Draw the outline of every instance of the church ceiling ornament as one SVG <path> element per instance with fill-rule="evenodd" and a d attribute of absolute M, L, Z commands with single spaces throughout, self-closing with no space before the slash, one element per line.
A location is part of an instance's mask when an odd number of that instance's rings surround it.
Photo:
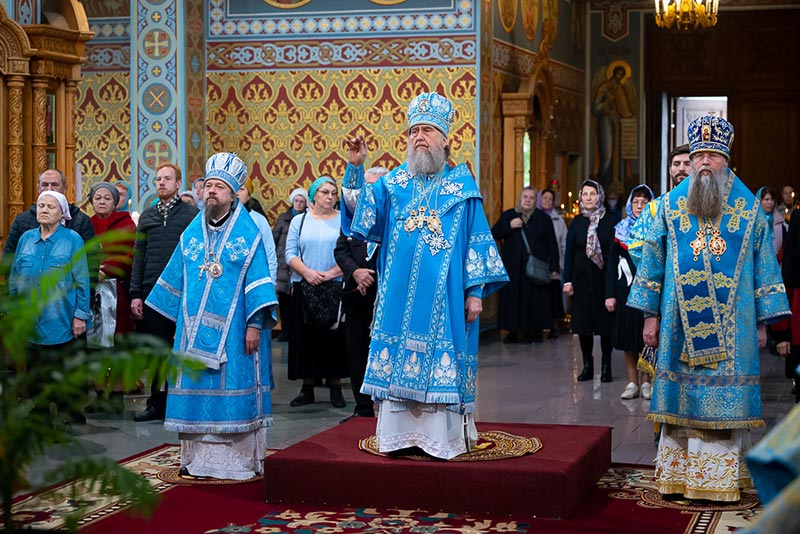
<path fill-rule="evenodd" d="M 302 6 L 307 4 L 312 0 L 262 0 L 267 4 L 274 7 L 281 9 L 294 9 Z"/>
<path fill-rule="evenodd" d="M 554 47 L 556 40 L 558 25 L 558 0 L 542 0 L 542 30 L 543 34 L 540 49 L 544 48 L 548 50 Z"/>
<path fill-rule="evenodd" d="M 452 0 L 448 9 L 435 9 L 433 4 L 429 11 L 422 9 L 415 14 L 403 9 L 401 4 L 397 4 L 398 9 L 394 11 L 389 7 L 364 13 L 345 12 L 341 10 L 305 15 L 302 10 L 285 9 L 276 14 L 268 13 L 249 15 L 230 15 L 227 4 L 228 0 L 209 0 L 208 19 L 208 41 L 262 38 L 266 34 L 273 38 L 307 36 L 317 38 L 333 36 L 366 35 L 376 32 L 386 33 L 425 32 L 445 32 L 449 35 L 469 33 L 474 37 L 476 22 L 474 0 Z M 295 2 L 290 2 L 289 7 L 297 7 Z M 331 1 L 332 6 L 339 5 Z"/>

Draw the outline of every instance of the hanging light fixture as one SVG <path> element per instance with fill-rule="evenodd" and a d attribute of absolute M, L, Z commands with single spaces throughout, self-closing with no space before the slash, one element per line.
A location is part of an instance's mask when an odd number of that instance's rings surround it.
<path fill-rule="evenodd" d="M 655 16 L 657 26 L 666 29 L 675 28 L 679 30 L 684 30 L 713 27 L 717 21 L 717 17 L 719 0 L 655 0 Z"/>

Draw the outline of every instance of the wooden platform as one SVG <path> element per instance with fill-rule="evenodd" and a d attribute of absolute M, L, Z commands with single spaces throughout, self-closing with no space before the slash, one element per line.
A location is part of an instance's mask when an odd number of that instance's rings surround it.
<path fill-rule="evenodd" d="M 272 455 L 265 460 L 266 502 L 277 503 L 438 510 L 457 513 L 476 513 L 522 517 L 566 518 L 572 515 L 611 462 L 611 429 L 606 427 L 559 425 L 537 425 L 494 423 L 477 423 L 478 431 L 499 430 L 521 436 L 539 438 L 543 448 L 534 454 L 512 459 L 474 462 L 419 461 L 373 455 L 358 449 L 358 440 L 374 434 L 376 419 L 356 418 Z"/>

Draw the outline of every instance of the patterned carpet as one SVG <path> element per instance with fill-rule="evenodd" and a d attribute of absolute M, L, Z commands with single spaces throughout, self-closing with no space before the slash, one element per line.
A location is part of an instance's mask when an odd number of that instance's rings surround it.
<path fill-rule="evenodd" d="M 261 532 L 303 534 L 318 532 L 345 534 L 360 532 L 387 532 L 393 534 L 430 534 L 458 532 L 474 534 L 555 532 L 674 532 L 688 534 L 727 534 L 752 523 L 760 510 L 755 493 L 746 493 L 741 503 L 734 507 L 699 507 L 661 500 L 656 490 L 652 467 L 614 465 L 601 479 L 578 516 L 567 520 L 549 520 L 534 518 L 494 518 L 415 510 L 319 507 L 264 504 L 262 509 L 250 507 L 239 518 L 229 508 L 219 515 L 208 518 L 202 528 L 181 529 L 174 523 L 181 512 L 213 507 L 217 497 L 235 487 L 228 485 L 206 486 L 165 482 L 177 468 L 179 447 L 175 445 L 164 445 L 121 463 L 130 469 L 143 475 L 164 498 L 163 508 L 146 527 L 148 534 L 163 532 L 204 532 L 208 533 Z M 117 513 L 128 509 L 128 503 L 102 496 L 92 488 L 79 482 L 53 487 L 16 499 L 14 506 L 14 517 L 28 528 L 55 530 L 62 528 L 66 514 L 80 512 L 79 526 L 95 532 L 141 532 L 141 520 Z M 191 505 L 178 495 L 183 491 L 191 491 L 193 487 L 208 489 L 191 495 Z M 207 495 L 208 502 L 198 502 L 198 495 Z M 72 499 L 73 485 L 79 498 Z"/>

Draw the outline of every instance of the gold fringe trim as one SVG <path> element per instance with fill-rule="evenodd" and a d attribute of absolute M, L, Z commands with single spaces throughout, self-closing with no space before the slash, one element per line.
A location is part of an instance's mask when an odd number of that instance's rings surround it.
<path fill-rule="evenodd" d="M 697 488 L 690 488 L 681 483 L 660 483 L 658 484 L 659 491 L 662 495 L 667 494 L 679 494 L 689 499 L 699 499 L 720 502 L 736 502 L 741 500 L 740 489 L 728 490 L 709 490 Z"/>
<path fill-rule="evenodd" d="M 701 429 L 715 430 L 738 429 L 764 428 L 766 426 L 763 419 L 754 419 L 731 421 L 723 421 L 717 422 L 693 419 L 665 414 L 659 414 L 649 413 L 646 417 L 648 421 L 670 425 L 677 426 Z"/>

